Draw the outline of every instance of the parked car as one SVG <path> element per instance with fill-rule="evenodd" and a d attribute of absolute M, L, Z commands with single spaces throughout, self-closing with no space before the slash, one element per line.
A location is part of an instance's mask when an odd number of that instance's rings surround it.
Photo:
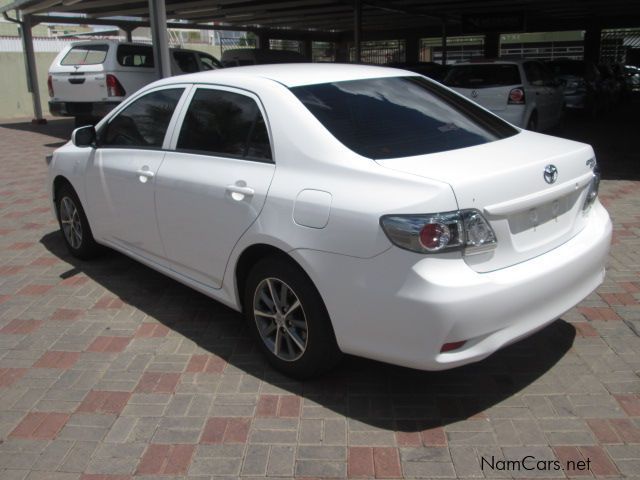
<path fill-rule="evenodd" d="M 251 48 L 226 49 L 222 54 L 221 61 L 225 67 L 244 66 L 266 64 L 291 63 L 301 63 L 309 61 L 298 52 L 287 50 L 270 50 Z"/>
<path fill-rule="evenodd" d="M 404 69 L 423 75 L 437 81 L 442 82 L 448 70 L 447 66 L 434 62 L 418 62 L 416 63 L 395 63 L 387 64 L 388 67 Z"/>
<path fill-rule="evenodd" d="M 601 75 L 603 87 L 606 97 L 607 107 L 610 108 L 620 103 L 624 94 L 625 85 L 624 80 L 616 75 L 613 65 L 603 64 L 598 65 L 598 69 Z"/>
<path fill-rule="evenodd" d="M 552 74 L 541 62 L 534 60 L 511 60 L 489 61 L 484 60 L 452 65 L 443 83 L 468 98 L 478 103 L 514 125 L 536 131 L 543 131 L 556 125 L 562 117 L 564 102 L 561 87 L 553 78 Z"/>
<path fill-rule="evenodd" d="M 636 92 L 640 91 L 640 67 L 631 65 L 623 65 L 623 73 L 625 81 L 627 91 L 632 92 Z"/>
<path fill-rule="evenodd" d="M 609 105 L 608 96 L 604 88 L 602 76 L 596 65 L 591 62 L 587 61 L 564 59 L 560 59 L 546 62 L 546 64 L 553 71 L 553 75 L 562 82 L 566 109 L 580 110 L 588 113 L 594 116 L 604 110 L 608 109 Z"/>
<path fill-rule="evenodd" d="M 70 254 L 86 260 L 97 253 L 99 244 L 111 247 L 245 314 L 248 327 L 270 363 L 288 375 L 307 378 L 335 365 L 343 352 L 419 369 L 441 370 L 477 361 L 547 325 L 587 296 L 603 281 L 612 228 L 609 216 L 597 198 L 598 180 L 591 146 L 519 129 L 434 81 L 407 71 L 359 65 L 293 64 L 232 68 L 165 79 L 147 86 L 109 113 L 98 125 L 75 129 L 70 142 L 55 151 L 49 165 L 49 196 Z"/>
<path fill-rule="evenodd" d="M 157 79 L 157 73 L 154 67 L 153 49 L 151 45 L 120 42 L 113 40 L 93 40 L 74 43 L 64 48 L 54 60 L 49 69 L 48 84 L 50 98 L 49 103 L 50 113 L 55 116 L 72 116 L 76 118 L 76 125 L 94 123 L 128 96 Z M 171 49 L 171 70 L 174 75 L 215 69 L 223 67 L 216 58 L 206 53 L 187 49 Z"/>

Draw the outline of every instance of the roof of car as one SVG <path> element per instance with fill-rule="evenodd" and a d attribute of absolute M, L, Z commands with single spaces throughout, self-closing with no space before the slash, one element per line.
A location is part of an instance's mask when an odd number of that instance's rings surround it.
<path fill-rule="evenodd" d="M 288 63 L 284 64 L 257 65 L 234 67 L 202 72 L 165 79 L 156 84 L 183 82 L 206 83 L 216 83 L 222 81 L 262 78 L 277 82 L 288 87 L 362 79 L 404 76 L 416 76 L 417 74 L 405 70 L 383 67 L 347 64 L 309 63 Z"/>

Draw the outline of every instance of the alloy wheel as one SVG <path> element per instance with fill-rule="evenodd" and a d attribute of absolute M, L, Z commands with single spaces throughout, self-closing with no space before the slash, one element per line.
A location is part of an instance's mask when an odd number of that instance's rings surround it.
<path fill-rule="evenodd" d="M 308 342 L 308 324 L 303 307 L 298 297 L 292 288 L 284 282 L 276 278 L 271 277 L 262 280 L 255 290 L 253 303 L 254 317 L 259 334 L 266 347 L 279 359 L 290 362 L 298 360 L 306 351 Z"/>
<path fill-rule="evenodd" d="M 73 249 L 77 249 L 81 247 L 83 237 L 82 226 L 79 212 L 73 200 L 70 197 L 64 196 L 60 203 L 60 220 L 64 236 L 69 244 Z"/>

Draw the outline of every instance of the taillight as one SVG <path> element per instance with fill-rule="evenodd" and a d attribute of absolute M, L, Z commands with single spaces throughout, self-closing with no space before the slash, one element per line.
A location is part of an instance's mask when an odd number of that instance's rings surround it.
<path fill-rule="evenodd" d="M 108 94 L 109 97 L 124 97 L 126 94 L 124 89 L 118 80 L 115 76 L 111 74 L 107 74 L 106 78 L 106 82 Z"/>
<path fill-rule="evenodd" d="M 428 251 L 435 251 L 439 250 L 445 246 L 448 245 L 451 239 L 451 232 L 449 228 L 446 224 L 438 223 L 429 223 L 420 230 L 419 237 L 420 245 Z"/>
<path fill-rule="evenodd" d="M 433 214 L 399 215 L 385 215 L 379 220 L 383 230 L 392 243 L 401 248 L 420 253 L 436 253 L 444 251 L 460 250 L 467 254 L 477 253 L 495 248 L 497 241 L 494 231 L 490 225 L 477 209 L 467 209 L 458 211 Z"/>
<path fill-rule="evenodd" d="M 587 210 L 592 206 L 596 199 L 598 195 L 600 180 L 600 175 L 599 170 L 597 165 L 594 169 L 593 177 L 589 185 L 589 187 L 583 208 L 583 212 Z"/>
<path fill-rule="evenodd" d="M 52 80 L 52 76 L 50 75 L 49 75 L 47 80 L 48 92 L 50 97 L 52 97 L 54 96 L 54 92 Z"/>
<path fill-rule="evenodd" d="M 525 102 L 525 93 L 523 88 L 521 87 L 520 87 L 512 89 L 509 93 L 508 100 L 508 104 L 524 104 Z"/>

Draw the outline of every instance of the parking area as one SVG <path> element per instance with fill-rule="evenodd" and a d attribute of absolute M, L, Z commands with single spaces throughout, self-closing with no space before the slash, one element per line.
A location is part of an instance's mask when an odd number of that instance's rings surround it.
<path fill-rule="evenodd" d="M 420 372 L 350 357 L 332 373 L 314 381 L 294 382 L 269 368 L 249 338 L 239 314 L 113 251 L 89 263 L 68 256 L 45 194 L 45 157 L 69 137 L 73 121 L 55 120 L 42 127 L 25 123 L 0 123 L 0 427 L 0 479 L 121 479 L 150 476 L 203 478 L 216 477 L 423 477 L 549 478 L 584 477 L 640 477 L 640 168 L 638 161 L 639 104 L 637 97 L 600 120 L 572 114 L 552 133 L 593 143 L 604 175 L 600 196 L 613 218 L 615 231 L 606 280 L 599 290 L 547 328 L 477 364 L 446 372 Z"/>

